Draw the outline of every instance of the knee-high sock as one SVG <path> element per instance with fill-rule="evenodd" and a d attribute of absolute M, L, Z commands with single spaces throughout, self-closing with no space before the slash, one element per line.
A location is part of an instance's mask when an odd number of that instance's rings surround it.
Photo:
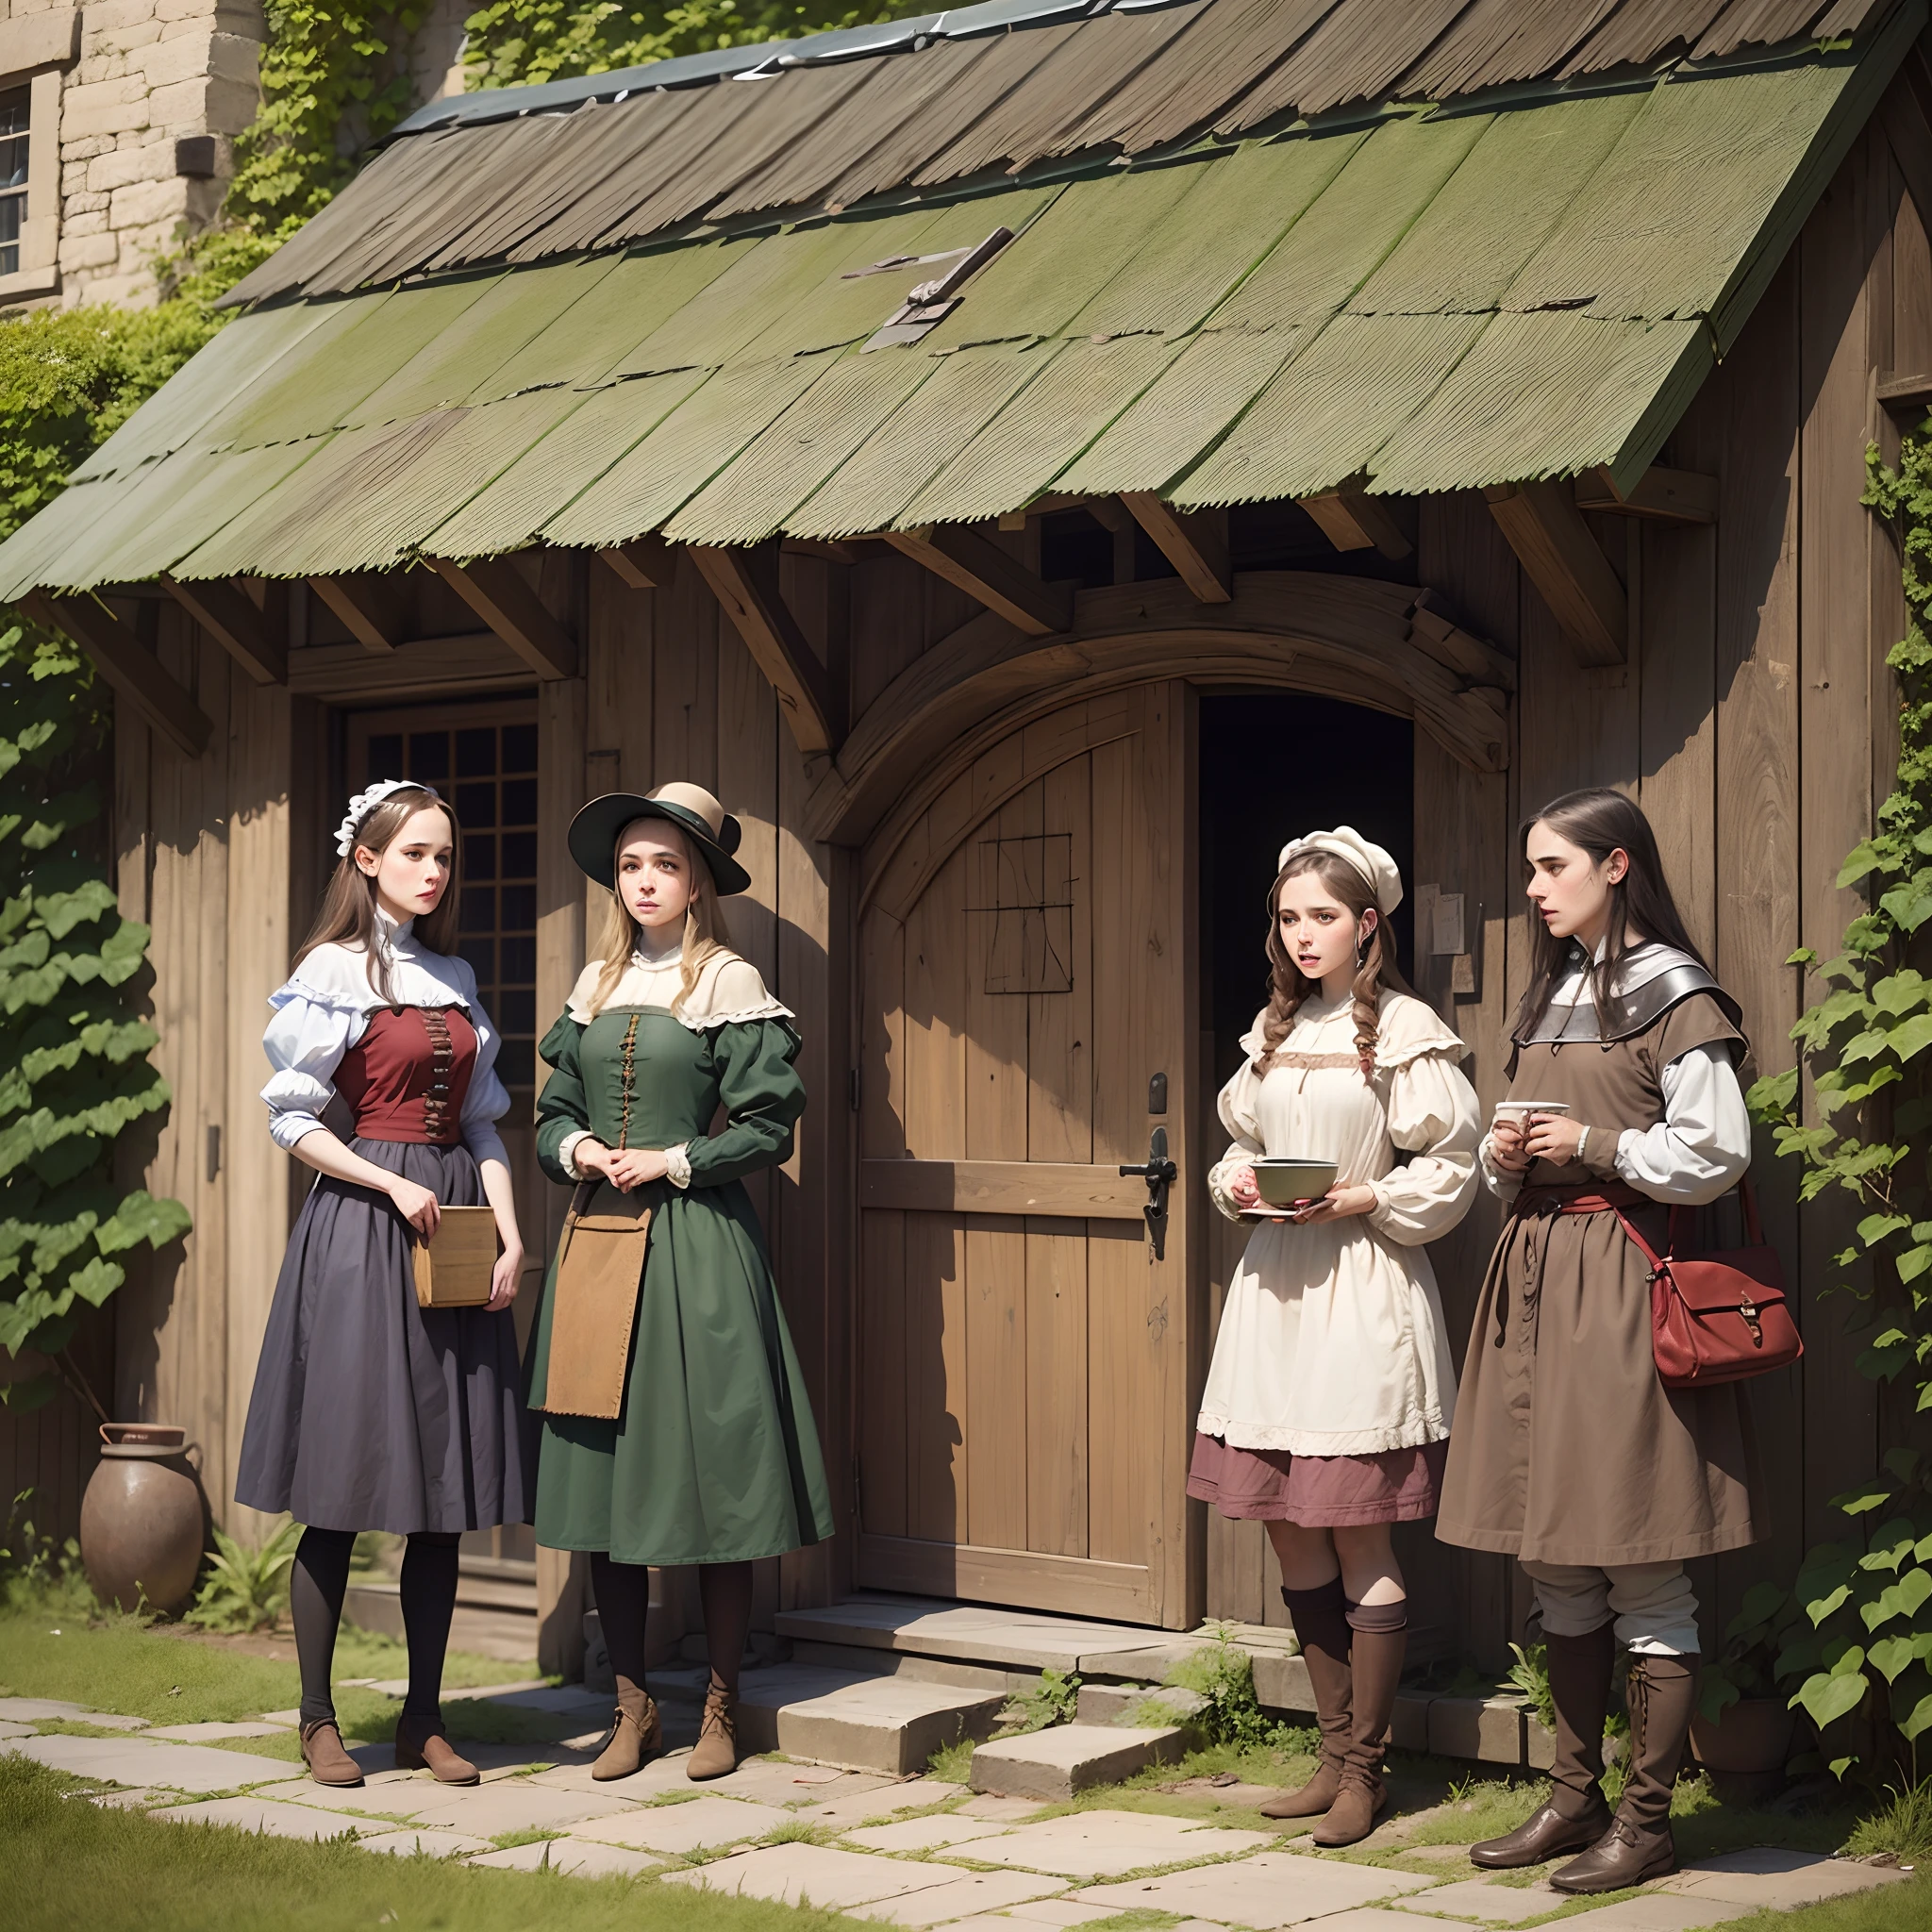
<path fill-rule="evenodd" d="M 458 1586 L 458 1537 L 452 1533 L 419 1532 L 409 1535 L 400 1577 L 400 1598 L 408 1655 L 408 1688 L 403 1713 L 407 1716 L 435 1720 L 440 1719 L 440 1689 Z"/>
<path fill-rule="evenodd" d="M 306 1527 L 297 1548 L 291 1577 L 291 1613 L 294 1630 L 302 1690 L 300 1718 L 304 1724 L 335 1718 L 331 1690 L 332 1659 L 344 1599 L 355 1532 Z"/>
<path fill-rule="evenodd" d="M 737 1694 L 743 1654 L 749 1632 L 753 1600 L 753 1564 L 749 1561 L 700 1566 L 699 1586 L 713 1685 Z"/>
<path fill-rule="evenodd" d="M 644 1565 L 617 1562 L 605 1552 L 591 1553 L 592 1590 L 612 1670 L 617 1676 L 641 1687 L 645 1680 L 645 1640 L 649 1593 L 649 1569 Z"/>

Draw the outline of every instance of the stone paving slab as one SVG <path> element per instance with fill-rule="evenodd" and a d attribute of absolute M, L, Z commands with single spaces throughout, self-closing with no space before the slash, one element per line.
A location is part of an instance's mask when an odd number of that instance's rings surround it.
<path fill-rule="evenodd" d="M 969 1737 L 978 1741 L 991 1736 L 1007 1701 L 1005 1690 L 985 1691 L 896 1676 L 863 1678 L 823 1694 L 789 1698 L 773 1710 L 774 1744 L 787 1755 L 821 1763 L 874 1770 L 902 1775 L 924 1767 L 938 1749 Z M 757 1749 L 760 1725 L 744 1724 L 755 1708 L 748 1699 L 741 1707 L 741 1735 Z"/>
<path fill-rule="evenodd" d="M 158 1785 L 188 1792 L 225 1790 L 289 1776 L 288 1762 L 204 1745 L 154 1742 L 142 1739 L 92 1738 L 55 1735 L 14 1740 L 8 1748 L 40 1763 L 78 1775 L 128 1786 Z"/>
<path fill-rule="evenodd" d="M 1147 1812 L 1095 1810 L 1019 1826 L 998 1839 L 975 1841 L 969 1854 L 974 1862 L 1014 1866 L 1091 1880 L 1132 1871 L 1256 1851 L 1277 1842 L 1274 1833 L 1220 1829 L 1205 1821 Z"/>
<path fill-rule="evenodd" d="M 1433 1888 L 1401 1903 L 1411 1911 L 1446 1915 L 1491 1923 L 1516 1924 L 1555 1912 L 1574 1900 L 1543 1883 L 1526 1887 L 1511 1886 L 1486 1879 L 1469 1879 Z"/>
<path fill-rule="evenodd" d="M 239 1723 L 208 1722 L 152 1727 L 144 1735 L 150 1739 L 182 1742 L 208 1742 L 227 1739 L 244 1739 L 282 1735 L 283 1727 L 264 1723 Z"/>
<path fill-rule="evenodd" d="M 470 1864 L 490 1868 L 527 1871 L 552 1870 L 561 1874 L 591 1878 L 613 1875 L 631 1877 L 660 1869 L 663 1861 L 637 1850 L 572 1839 L 560 1839 L 534 1842 L 473 1857 Z"/>
<path fill-rule="evenodd" d="M 796 1905 L 808 1898 L 813 1907 L 841 1910 L 931 1888 L 959 1875 L 944 1866 L 848 1852 L 804 1843 L 786 1843 L 666 1875 L 665 1884 L 687 1884 L 699 1889 Z"/>
<path fill-rule="evenodd" d="M 401 1857 L 425 1856 L 432 1857 L 465 1857 L 491 1849 L 491 1840 L 446 1829 L 407 1827 L 361 1839 L 358 1847 L 367 1852 Z"/>
<path fill-rule="evenodd" d="M 371 1823 L 304 1806 L 242 1797 L 232 1797 L 152 1811 L 149 1815 L 171 1822 L 219 1825 L 284 1838 L 319 1840 L 372 1830 Z"/>
<path fill-rule="evenodd" d="M 1045 1899 L 1009 1908 L 1008 1916 L 1031 1923 L 1065 1927 L 1080 1925 L 1098 1918 L 1111 1916 L 1111 1907 L 1085 1905 L 1072 1898 L 1061 1897 Z"/>
<path fill-rule="evenodd" d="M 182 1802 L 184 1794 L 171 1790 L 162 1790 L 150 1788 L 134 1788 L 84 1794 L 90 1802 L 99 1807 L 129 1810 L 145 1809 L 152 1806 L 173 1806 Z"/>
<path fill-rule="evenodd" d="M 1413 1932 L 1418 1922 L 1413 1915 L 1377 1907 L 1367 1907 L 1348 1909 L 1321 1919 L 1321 1932 Z M 1170 1932 L 1178 1932 L 1178 1928 L 1170 1928 Z"/>
<path fill-rule="evenodd" d="M 996 1912 L 1012 1905 L 1048 1896 L 1058 1888 L 1059 1880 L 1028 1874 L 1005 1872 L 965 1874 L 945 1883 L 853 1908 L 853 1916 L 882 1921 L 912 1928 L 925 1928 L 948 1924 L 965 1915 L 977 1916 Z"/>
<path fill-rule="evenodd" d="M 897 1789 L 889 1788 L 862 1790 L 795 1807 L 792 1815 L 808 1823 L 828 1826 L 840 1831 L 889 1818 L 896 1811 L 912 1805 L 935 1802 L 929 1798 L 904 1799 Z"/>
<path fill-rule="evenodd" d="M 979 1745 L 972 1758 L 971 1780 L 975 1790 L 1050 1801 L 1065 1800 L 1094 1787 L 1120 1783 L 1152 1764 L 1176 1761 L 1186 1754 L 1190 1733 L 1178 1725 L 1148 1727 L 1074 1723 Z"/>
<path fill-rule="evenodd" d="M 255 1797 L 361 1813 L 386 1813 L 412 1819 L 422 1806 L 434 1802 L 444 1789 L 407 1772 L 392 1770 L 368 1776 L 361 1787 L 328 1787 L 302 1775 L 278 1784 L 259 1786 L 252 1792 Z"/>
<path fill-rule="evenodd" d="M 1035 1817 L 1043 1807 L 1038 1801 L 982 1793 L 970 1797 L 958 1807 L 957 1814 L 1007 1823 L 1016 1823 Z"/>
<path fill-rule="evenodd" d="M 88 1707 L 71 1702 L 18 1697 L 0 1697 L 0 1718 L 26 1724 L 61 1720 L 86 1721 L 94 1715 Z"/>
<path fill-rule="evenodd" d="M 564 1829 L 580 1824 L 635 1811 L 637 1807 L 627 1800 L 592 1791 L 564 1792 L 535 1786 L 526 1778 L 471 1788 L 432 1787 L 438 1794 L 432 1801 L 415 1803 L 411 1807 L 417 1821 L 491 1839 L 507 1832 L 539 1829 Z"/>
<path fill-rule="evenodd" d="M 708 1795 L 685 1804 L 641 1807 L 625 1807 L 623 1816 L 607 1816 L 575 1824 L 571 1836 L 615 1844 L 682 1855 L 701 1847 L 722 1848 L 761 1839 L 773 1829 L 791 1821 L 791 1814 L 778 1808 Z"/>
<path fill-rule="evenodd" d="M 941 1814 L 843 1833 L 848 1842 L 874 1851 L 898 1853 L 927 1851 L 997 1834 L 1005 1828 L 995 1822 L 950 1814 Z"/>
<path fill-rule="evenodd" d="M 650 1803 L 671 1793 L 682 1794 L 700 1789 L 685 1774 L 690 1747 L 660 1754 L 625 1778 L 599 1782 L 591 1776 L 592 1757 L 571 1763 L 557 1762 L 551 1770 L 530 1774 L 528 1782 L 559 1790 L 585 1790 L 612 1793 L 638 1803 Z"/>
<path fill-rule="evenodd" d="M 776 1762 L 755 1757 L 741 1761 L 734 1773 L 695 1785 L 685 1775 L 682 1759 L 688 1753 L 679 1755 L 678 1779 L 683 1789 L 768 1804 L 787 1806 L 823 1805 L 875 1792 L 887 1793 L 891 1800 L 877 1808 L 890 1809 L 906 1801 L 897 1796 L 898 1777 L 876 1771 L 856 1772 L 836 1767 Z"/>
<path fill-rule="evenodd" d="M 34 1725 L 9 1721 L 0 1721 L 0 1740 L 15 1738 L 37 1735 Z"/>
<path fill-rule="evenodd" d="M 1587 1926 L 1589 1932 L 1699 1932 L 1699 1928 L 1729 1923 L 1738 1917 L 1737 1907 L 1731 1904 L 1651 1890 L 1584 1914 L 1578 1932 Z"/>
<path fill-rule="evenodd" d="M 1876 1867 L 1804 1852 L 1760 1847 L 1700 1860 L 1659 1883 L 1659 1890 L 1751 1908 L 1788 1909 L 1907 1879 L 1910 1874 L 1896 1868 Z"/>
<path fill-rule="evenodd" d="M 1434 1877 L 1276 1852 L 1228 1864 L 1202 1867 L 1153 1878 L 1084 1890 L 1075 1895 L 1081 1903 L 1105 1906 L 1117 1912 L 1146 1908 L 1208 1919 L 1262 1932 L 1379 1903 L 1435 1885 Z M 1416 1932 L 1414 1918 L 1404 1917 L 1394 1920 L 1401 1932 Z"/>

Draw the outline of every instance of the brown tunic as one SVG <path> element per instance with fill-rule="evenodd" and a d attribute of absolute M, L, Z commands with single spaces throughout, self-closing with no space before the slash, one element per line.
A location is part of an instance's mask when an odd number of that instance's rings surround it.
<path fill-rule="evenodd" d="M 1612 1213 L 1512 1215 L 1489 1266 L 1464 1363 L 1436 1533 L 1445 1542 L 1550 1563 L 1609 1566 L 1683 1559 L 1746 1545 L 1767 1534 L 1757 1455 L 1743 1385 L 1674 1393 L 1659 1384 L 1652 1356 L 1648 1264 Z M 1570 1102 L 1574 1120 L 1605 1132 L 1601 1161 L 1592 1134 L 1590 1166 L 1533 1163 L 1525 1187 L 1592 1187 L 1609 1179 L 1616 1135 L 1664 1120 L 1661 1068 L 1697 1045 L 1740 1039 L 1708 993 L 1693 993 L 1642 1033 L 1607 1045 L 1531 1043 L 1521 1048 L 1508 1097 Z M 1659 1208 L 1632 1214 L 1655 1247 L 1666 1241 L 1666 1211 Z"/>

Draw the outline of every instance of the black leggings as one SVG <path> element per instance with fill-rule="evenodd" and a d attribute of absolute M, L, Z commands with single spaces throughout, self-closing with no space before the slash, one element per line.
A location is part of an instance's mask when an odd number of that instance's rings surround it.
<path fill-rule="evenodd" d="M 592 1589 L 614 1674 L 641 1686 L 645 1678 L 645 1634 L 648 1607 L 649 1573 L 647 1566 L 616 1562 L 606 1552 L 591 1553 Z M 713 1685 L 736 1695 L 750 1625 L 753 1596 L 753 1564 L 744 1562 L 699 1565 L 699 1589 Z"/>
<path fill-rule="evenodd" d="M 331 1693 L 331 1670 L 356 1533 L 309 1526 L 300 1540 L 291 1574 L 291 1603 L 302 1687 L 300 1716 L 304 1724 L 336 1718 Z M 440 1720 L 440 1687 L 458 1585 L 458 1536 L 453 1533 L 420 1532 L 409 1535 L 401 1573 L 400 1593 L 408 1654 L 408 1688 L 404 1708 L 405 1716 Z"/>

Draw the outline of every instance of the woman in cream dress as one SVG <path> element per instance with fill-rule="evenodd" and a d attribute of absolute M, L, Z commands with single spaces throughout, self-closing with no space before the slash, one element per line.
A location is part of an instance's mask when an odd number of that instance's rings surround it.
<path fill-rule="evenodd" d="M 1406 1589 L 1390 1542 L 1390 1524 L 1435 1514 L 1457 1384 L 1433 1272 L 1422 1245 L 1453 1230 L 1474 1199 L 1478 1125 L 1475 1096 L 1458 1067 L 1465 1046 L 1401 981 L 1382 923 L 1402 900 L 1401 879 L 1389 854 L 1344 826 L 1286 846 L 1270 900 L 1271 1001 L 1242 1042 L 1246 1061 L 1221 1093 L 1219 1112 L 1234 1141 L 1208 1179 L 1217 1207 L 1231 1218 L 1261 1214 L 1252 1164 L 1260 1157 L 1334 1158 L 1338 1176 L 1326 1196 L 1284 1217 L 1258 1219 L 1225 1299 L 1200 1413 L 1188 1492 L 1234 1518 L 1265 1522 L 1283 1574 L 1283 1592 L 1311 1675 L 1323 1737 L 1321 1765 L 1306 1788 L 1262 1808 L 1275 1818 L 1324 1814 L 1315 1840 L 1335 1846 L 1364 1838 L 1386 1802 L 1380 1762 L 1406 1646 Z"/>

